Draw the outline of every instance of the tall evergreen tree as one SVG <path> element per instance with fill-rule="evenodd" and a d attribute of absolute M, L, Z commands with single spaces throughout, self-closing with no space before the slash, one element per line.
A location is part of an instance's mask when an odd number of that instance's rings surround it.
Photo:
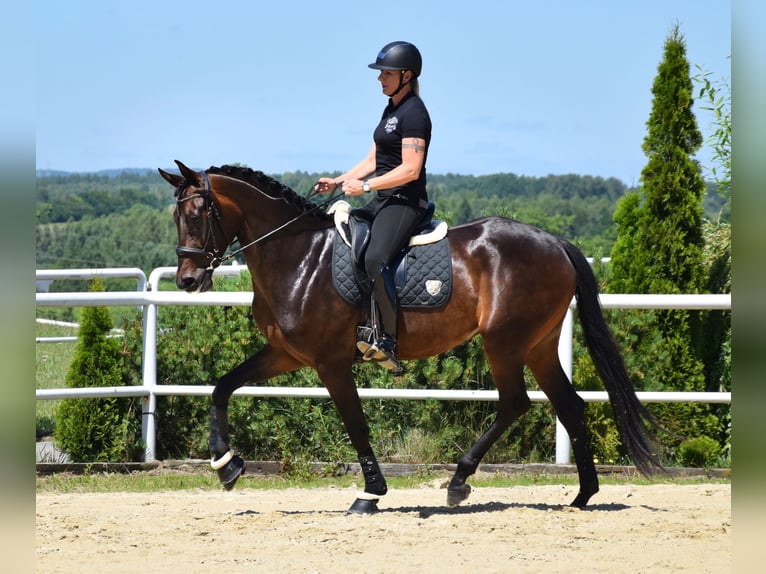
<path fill-rule="evenodd" d="M 642 204 L 631 202 L 631 208 L 639 210 L 636 218 L 623 214 L 624 219 L 632 222 L 627 229 L 618 231 L 618 235 L 636 234 L 628 255 L 631 262 L 624 268 L 613 268 L 613 289 L 639 293 L 697 293 L 704 284 L 702 257 L 702 198 L 706 190 L 699 163 L 692 156 L 701 147 L 703 139 L 693 112 L 693 88 L 684 40 L 676 23 L 665 43 L 664 57 L 658 68 L 652 90 L 654 96 L 651 113 L 647 123 L 648 130 L 642 148 L 648 159 L 641 175 Z M 620 247 L 626 242 L 618 240 L 613 253 L 618 262 L 625 258 Z"/>
<path fill-rule="evenodd" d="M 642 171 L 639 198 L 630 193 L 619 202 L 615 217 L 618 227 L 618 238 L 612 253 L 609 291 L 633 293 L 697 293 L 704 289 L 705 283 L 703 259 L 702 203 L 705 187 L 700 165 L 693 157 L 704 141 L 693 112 L 693 89 L 685 42 L 676 23 L 665 42 L 663 57 L 652 87 L 653 101 L 642 148 L 648 159 Z M 656 389 L 700 391 L 705 389 L 702 363 L 699 357 L 699 314 L 673 310 L 644 313 L 652 322 L 651 328 L 659 335 L 662 347 L 653 353 L 653 379 L 646 384 Z M 689 436 L 715 434 L 716 418 L 709 416 L 708 405 L 678 405 L 667 409 L 663 415 L 679 433 Z M 651 337 L 646 332 L 635 334 L 639 340 L 648 341 Z"/>

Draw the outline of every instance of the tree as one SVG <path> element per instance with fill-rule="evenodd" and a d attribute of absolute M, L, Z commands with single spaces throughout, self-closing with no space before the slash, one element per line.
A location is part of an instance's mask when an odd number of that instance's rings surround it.
<path fill-rule="evenodd" d="M 111 397 L 107 398 L 63 399 L 57 411 L 56 442 L 61 449 L 68 453 L 73 462 L 91 462 L 98 461 L 125 462 L 133 459 L 137 451 L 137 426 L 135 418 L 130 416 L 133 409 L 133 399 Z M 127 382 L 123 375 L 123 361 L 118 342 L 106 337 L 113 325 L 109 312 L 105 307 L 88 307 L 83 311 L 75 355 L 66 376 L 66 386 L 70 388 L 120 386 Z M 103 291 L 101 280 L 94 280 L 90 286 L 90 291 Z"/>
<path fill-rule="evenodd" d="M 699 97 L 705 100 L 705 104 L 702 109 L 712 112 L 714 117 L 712 124 L 713 131 L 706 142 L 713 148 L 713 165 L 708 166 L 708 170 L 716 184 L 716 191 L 726 202 L 725 208 L 730 209 L 731 193 L 731 92 L 728 84 L 725 80 L 711 81 L 711 72 L 705 72 L 701 67 L 697 66 L 700 73 L 692 79 L 700 86 Z"/>
<path fill-rule="evenodd" d="M 698 66 L 699 73 L 693 80 L 700 86 L 699 95 L 704 101 L 703 109 L 713 113 L 712 132 L 706 143 L 713 148 L 712 165 L 707 168 L 715 183 L 718 195 L 725 201 L 715 220 L 705 224 L 705 248 L 703 255 L 708 273 L 708 289 L 713 293 L 731 293 L 731 226 L 727 223 L 731 209 L 731 93 L 729 85 L 725 80 L 711 81 L 710 74 Z M 731 390 L 731 311 L 711 311 L 704 314 L 704 332 L 710 334 L 703 349 L 707 389 L 712 391 Z M 724 445 L 723 454 L 730 456 L 731 430 L 731 406 L 718 407 L 722 420 L 728 421 L 721 441 Z"/>
<path fill-rule="evenodd" d="M 699 163 L 692 157 L 704 142 L 693 112 L 693 89 L 684 39 L 676 23 L 665 42 L 663 57 L 652 87 L 653 103 L 642 148 L 648 160 L 641 174 L 639 195 L 629 194 L 619 202 L 615 217 L 618 227 L 618 238 L 612 253 L 610 291 L 635 293 L 699 293 L 704 289 L 706 280 L 703 260 L 702 199 L 706 189 Z M 699 391 L 706 389 L 700 352 L 701 344 L 699 313 L 672 310 L 643 313 L 651 322 L 651 326 L 633 325 L 630 336 L 644 344 L 651 339 L 649 328 L 659 334 L 661 347 L 652 354 L 653 365 L 646 365 L 653 374 L 652 386 L 670 390 Z M 671 407 L 659 407 L 667 424 L 681 435 L 717 434 L 717 422 L 707 405 L 675 405 Z"/>

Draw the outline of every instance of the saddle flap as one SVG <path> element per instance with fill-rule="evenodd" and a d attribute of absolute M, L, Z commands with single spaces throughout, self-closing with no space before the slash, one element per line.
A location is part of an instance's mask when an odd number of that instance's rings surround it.
<path fill-rule="evenodd" d="M 361 263 L 364 252 L 369 241 L 370 233 L 370 222 L 362 211 L 354 209 L 349 213 L 348 222 L 351 245 L 353 252 L 354 260 Z"/>

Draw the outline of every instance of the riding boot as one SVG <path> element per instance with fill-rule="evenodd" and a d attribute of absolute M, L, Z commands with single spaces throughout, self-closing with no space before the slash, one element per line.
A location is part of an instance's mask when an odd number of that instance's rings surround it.
<path fill-rule="evenodd" d="M 401 367 L 396 357 L 397 345 L 397 321 L 398 307 L 395 287 L 392 278 L 385 272 L 373 282 L 373 293 L 379 314 L 379 337 L 364 355 L 364 359 L 379 361 L 384 368 L 397 372 L 401 372 Z"/>

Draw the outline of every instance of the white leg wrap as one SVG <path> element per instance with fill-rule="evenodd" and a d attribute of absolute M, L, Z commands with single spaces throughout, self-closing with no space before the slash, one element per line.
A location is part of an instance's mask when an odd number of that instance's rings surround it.
<path fill-rule="evenodd" d="M 213 470 L 218 470 L 222 468 L 231 461 L 234 456 L 233 450 L 229 450 L 229 451 L 217 460 L 211 459 L 210 464 Z"/>
<path fill-rule="evenodd" d="M 373 494 L 362 491 L 361 491 L 357 493 L 356 498 L 362 500 L 375 501 L 381 498 L 384 495 L 381 495 Z"/>

